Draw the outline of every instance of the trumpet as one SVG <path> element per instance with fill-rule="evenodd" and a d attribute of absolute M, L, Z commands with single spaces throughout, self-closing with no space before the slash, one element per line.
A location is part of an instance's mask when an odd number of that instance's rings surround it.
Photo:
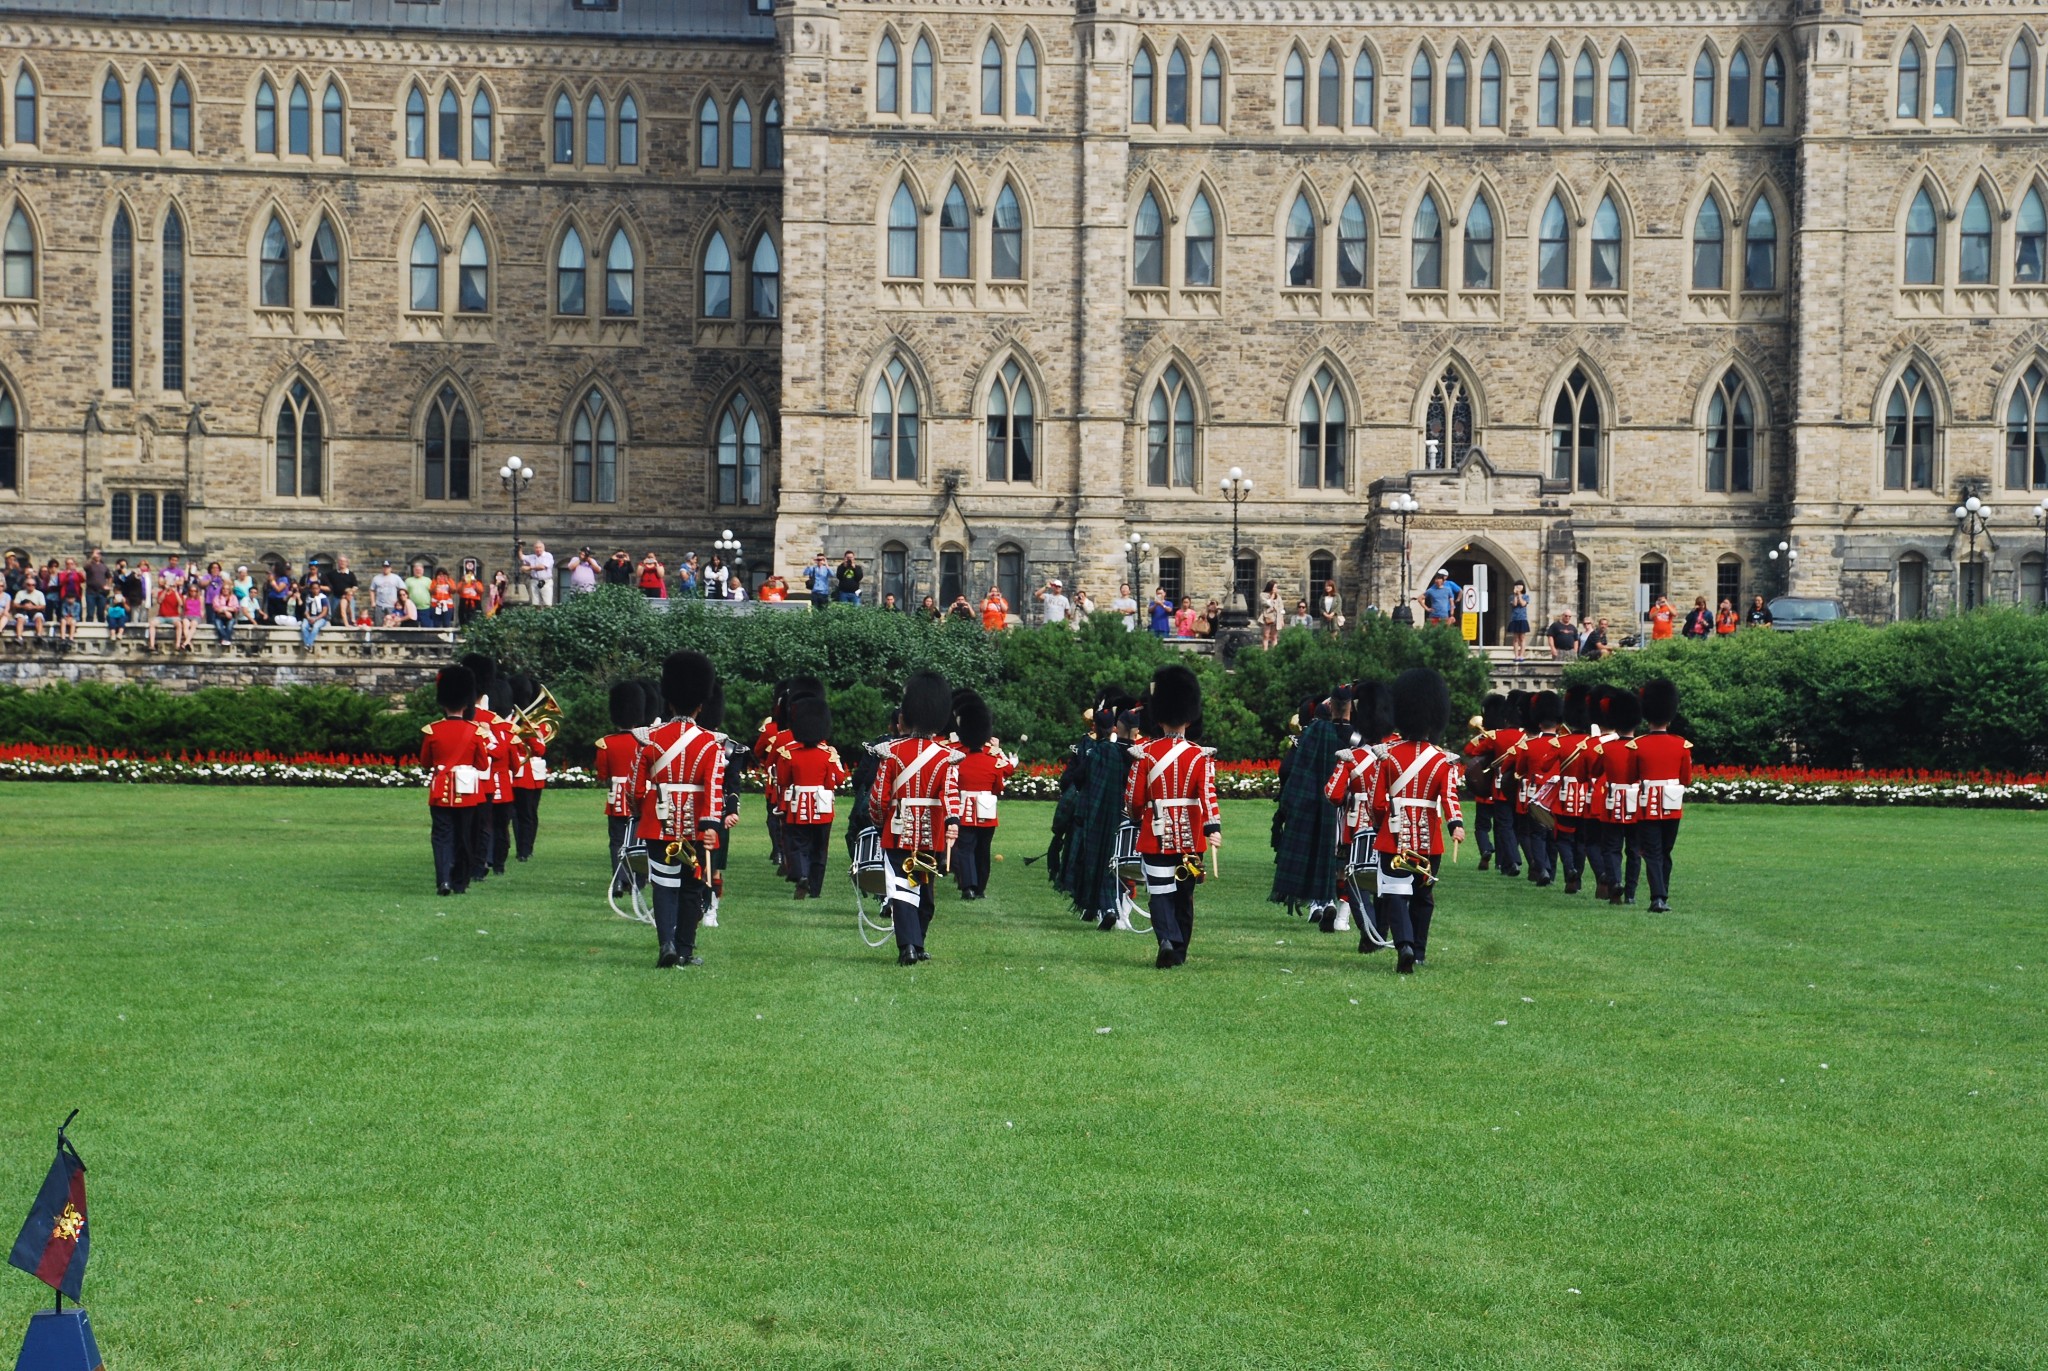
<path fill-rule="evenodd" d="M 514 707 L 512 714 L 514 736 L 522 743 L 537 739 L 544 745 L 551 743 L 559 731 L 562 717 L 562 708 L 545 685 L 538 687 L 539 693 L 536 699 L 528 705 Z"/>
<path fill-rule="evenodd" d="M 939 873 L 939 865 L 936 857 L 930 852 L 916 851 L 904 860 L 904 875 L 914 884 L 929 884 L 936 880 Z"/>
<path fill-rule="evenodd" d="M 1206 872 L 1200 854 L 1189 854 L 1183 858 L 1176 871 L 1177 879 L 1199 882 L 1205 880 Z"/>
<path fill-rule="evenodd" d="M 1425 887 L 1435 885 L 1437 878 L 1426 856 L 1410 848 L 1402 848 L 1386 862 L 1387 869 L 1399 875 L 1412 876 L 1420 880 Z"/>
<path fill-rule="evenodd" d="M 702 846 L 697 842 L 688 838 L 667 843 L 665 850 L 667 864 L 680 864 L 689 868 L 693 874 L 702 874 Z"/>

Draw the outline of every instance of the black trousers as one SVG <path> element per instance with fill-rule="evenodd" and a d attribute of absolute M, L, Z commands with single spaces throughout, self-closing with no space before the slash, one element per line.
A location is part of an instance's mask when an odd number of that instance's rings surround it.
<path fill-rule="evenodd" d="M 1585 864 L 1585 855 L 1582 830 L 1587 821 L 1578 819 L 1566 820 L 1560 819 L 1554 835 L 1557 856 L 1563 875 L 1571 881 L 1581 880 Z"/>
<path fill-rule="evenodd" d="M 1582 867 L 1590 869 L 1597 882 L 1608 882 L 1603 855 L 1606 824 L 1595 818 L 1585 817 L 1576 820 L 1577 830 L 1575 847 Z M 1580 874 L 1575 868 L 1573 875 Z"/>
<path fill-rule="evenodd" d="M 1675 846 L 1681 820 L 1677 818 L 1640 821 L 1635 827 L 1652 901 L 1668 901 L 1672 866 L 1672 851 Z"/>
<path fill-rule="evenodd" d="M 1148 910 L 1156 939 L 1162 949 L 1184 957 L 1191 942 L 1194 926 L 1194 892 L 1198 881 L 1180 873 L 1185 854 L 1145 854 L 1142 859 L 1148 896 Z"/>
<path fill-rule="evenodd" d="M 821 896 L 829 859 L 829 838 L 832 824 L 825 822 L 813 824 L 786 823 L 783 828 L 783 843 L 788 862 L 788 873 L 793 883 L 806 888 L 812 897 Z"/>
<path fill-rule="evenodd" d="M 709 862 L 700 856 L 700 867 L 692 868 L 678 856 L 673 862 L 666 857 L 666 844 L 657 840 L 650 843 L 650 900 L 660 947 L 665 950 L 672 946 L 683 958 L 693 955 L 697 931 L 709 903 Z"/>
<path fill-rule="evenodd" d="M 888 881 L 889 899 L 895 938 L 900 952 L 923 952 L 927 932 L 936 911 L 936 874 L 921 880 L 912 880 L 907 873 L 906 864 L 913 853 L 907 850 L 884 850 L 889 869 Z M 939 862 L 942 872 L 946 861 L 942 853 L 929 854 Z"/>
<path fill-rule="evenodd" d="M 1483 859 L 1492 857 L 1496 849 L 1492 830 L 1495 801 L 1483 799 L 1474 802 L 1475 814 L 1475 834 L 1479 852 Z"/>
<path fill-rule="evenodd" d="M 1517 815 L 1517 825 L 1522 841 L 1522 851 L 1529 865 L 1533 880 L 1544 881 L 1554 879 L 1556 855 L 1552 831 L 1542 826 L 1531 811 Z"/>
<path fill-rule="evenodd" d="M 479 807 L 480 834 L 476 846 L 476 859 L 473 878 L 480 880 L 491 870 L 503 873 L 512 846 L 511 831 L 514 803 L 490 804 Z"/>
<path fill-rule="evenodd" d="M 787 826 L 781 814 L 770 805 L 765 818 L 770 844 L 771 861 L 789 879 L 795 880 L 785 843 L 785 838 Z"/>
<path fill-rule="evenodd" d="M 1604 820 L 1600 825 L 1598 852 L 1601 876 L 1615 892 L 1623 886 L 1623 856 L 1632 825 Z"/>
<path fill-rule="evenodd" d="M 513 793 L 513 821 L 516 857 L 523 862 L 532 855 L 537 828 L 539 802 L 544 791 L 537 789 L 515 789 Z"/>
<path fill-rule="evenodd" d="M 1490 804 L 1480 818 L 1482 824 L 1490 821 L 1494 828 L 1493 845 L 1499 870 L 1510 876 L 1520 874 L 1521 863 L 1514 807 L 1512 801 L 1500 800 Z"/>
<path fill-rule="evenodd" d="M 990 875 L 992 840 L 995 828 L 963 825 L 955 845 L 953 863 L 955 875 L 960 889 L 965 893 L 979 894 L 985 891 Z"/>
<path fill-rule="evenodd" d="M 475 852 L 481 807 L 430 806 L 431 825 L 430 838 L 435 867 L 437 889 L 443 886 L 460 893 L 468 888 L 476 862 Z"/>
<path fill-rule="evenodd" d="M 1624 898 L 1632 902 L 1637 892 L 1639 876 L 1643 860 L 1642 841 L 1639 831 L 1643 822 L 1638 821 L 1624 826 L 1624 845 L 1625 861 Z"/>
<path fill-rule="evenodd" d="M 1424 959 L 1434 911 L 1434 887 L 1419 876 L 1410 877 L 1413 889 L 1410 895 L 1383 890 L 1378 899 L 1384 930 L 1397 949 L 1407 947 L 1419 961 Z M 1440 869 L 1442 855 L 1430 855 L 1427 859 L 1432 874 Z"/>

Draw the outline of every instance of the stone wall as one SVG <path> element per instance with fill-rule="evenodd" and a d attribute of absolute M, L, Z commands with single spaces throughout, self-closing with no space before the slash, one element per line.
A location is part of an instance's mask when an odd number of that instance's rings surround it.
<path fill-rule="evenodd" d="M 398 698 L 430 681 L 457 651 L 449 634 L 431 630 L 379 630 L 366 637 L 361 630 L 329 632 L 313 650 L 302 648 L 296 629 L 242 628 L 232 646 L 215 643 L 211 631 L 203 627 L 191 653 L 172 653 L 166 636 L 155 651 L 147 651 L 139 631 L 122 643 L 109 642 L 102 630 L 87 628 L 72 649 L 59 651 L 52 643 L 17 645 L 10 635 L 0 640 L 0 683 L 33 689 L 53 682 L 149 683 L 179 694 L 210 687 L 344 685 L 361 692 Z"/>

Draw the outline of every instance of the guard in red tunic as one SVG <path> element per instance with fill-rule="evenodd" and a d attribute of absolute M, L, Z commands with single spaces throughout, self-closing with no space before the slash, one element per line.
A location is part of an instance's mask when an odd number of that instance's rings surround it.
<path fill-rule="evenodd" d="M 1544 888 L 1553 883 L 1557 854 L 1553 828 L 1540 820 L 1535 811 L 1539 808 L 1554 823 L 1560 764 L 1563 756 L 1557 734 L 1562 717 L 1560 700 L 1554 692 L 1546 691 L 1531 695 L 1527 708 L 1529 729 L 1511 750 L 1503 766 L 1517 781 L 1516 813 L 1532 883 Z"/>
<path fill-rule="evenodd" d="M 955 753 L 945 740 L 952 721 L 952 692 L 943 677 L 929 671 L 913 674 L 905 684 L 900 716 L 905 736 L 883 744 L 869 795 L 869 808 L 888 867 L 887 891 L 901 966 L 930 960 L 924 942 L 936 907 L 935 887 L 938 876 L 947 868 L 959 830 L 961 807 Z"/>
<path fill-rule="evenodd" d="M 1482 847 L 1481 870 L 1486 869 L 1488 851 L 1497 870 L 1505 877 L 1519 876 L 1522 866 L 1515 801 L 1516 785 L 1506 766 L 1506 757 L 1522 739 L 1520 702 L 1527 697 L 1518 690 L 1507 695 L 1489 694 L 1482 705 L 1482 731 L 1466 747 L 1465 754 L 1479 761 L 1472 770 L 1479 825 L 1491 827 L 1491 841 Z"/>
<path fill-rule="evenodd" d="M 1148 691 L 1147 711 L 1160 736 L 1131 748 L 1132 764 L 1126 785 L 1125 812 L 1137 825 L 1137 849 L 1143 864 L 1151 918 L 1159 949 L 1155 966 L 1163 969 L 1185 964 L 1194 924 L 1194 887 L 1206 877 L 1204 855 L 1220 844 L 1220 811 L 1216 790 L 1213 751 L 1194 744 L 1185 735 L 1201 714 L 1200 684 L 1191 669 L 1175 664 L 1157 670 Z"/>
<path fill-rule="evenodd" d="M 484 800 L 484 779 L 489 769 L 488 729 L 465 717 L 475 704 L 475 680 L 469 669 L 458 665 L 442 670 L 436 680 L 436 696 L 444 719 L 422 729 L 421 765 L 429 770 L 430 833 L 439 896 L 465 893 L 472 878 L 478 819 Z"/>
<path fill-rule="evenodd" d="M 701 653 L 689 650 L 672 653 L 663 665 L 662 691 L 671 718 L 651 731 L 641 759 L 638 834 L 648 843 L 651 901 L 659 945 L 658 968 L 702 964 L 694 952 L 697 929 L 709 902 L 712 853 L 721 842 L 724 822 L 723 793 L 725 759 L 716 734 L 700 726 L 695 719 L 713 693 L 716 677 L 711 661 Z"/>
<path fill-rule="evenodd" d="M 1405 975 L 1426 959 L 1427 942 L 1434 911 L 1434 884 L 1444 848 L 1446 826 L 1452 842 L 1463 842 L 1462 813 L 1456 793 L 1455 759 L 1437 744 L 1449 719 L 1449 690 L 1441 674 L 1429 668 L 1411 668 L 1397 677 L 1390 692 L 1393 721 L 1400 734 L 1375 772 L 1371 809 L 1380 863 L 1379 888 L 1381 911 L 1398 954 L 1397 970 Z"/>
<path fill-rule="evenodd" d="M 1378 867 L 1370 805 L 1378 767 L 1383 763 L 1389 743 L 1395 739 L 1387 688 L 1380 682 L 1363 681 L 1354 685 L 1351 723 L 1359 742 L 1341 752 L 1325 786 L 1325 798 L 1339 810 L 1338 834 L 1341 866 L 1338 896 L 1348 904 L 1360 934 L 1359 951 L 1367 954 L 1389 944 L 1377 910 Z"/>
<path fill-rule="evenodd" d="M 1602 859 L 1606 869 L 1610 904 L 1634 903 L 1634 889 L 1640 862 L 1635 832 L 1638 806 L 1637 755 L 1632 745 L 1641 717 L 1640 701 L 1634 693 L 1618 689 L 1609 696 L 1606 713 L 1610 735 L 1602 750 L 1600 776 L 1596 784 L 1602 823 Z M 1628 867 L 1624 874 L 1624 856 Z"/>
<path fill-rule="evenodd" d="M 604 811 L 607 819 L 611 871 L 615 879 L 627 840 L 632 833 L 639 790 L 639 767 L 644 742 L 632 731 L 645 726 L 648 706 L 640 685 L 625 680 L 612 685 L 608 699 L 610 718 L 615 731 L 600 739 L 596 746 L 595 772 L 605 791 Z M 614 896 L 625 894 L 625 887 L 614 883 Z"/>
<path fill-rule="evenodd" d="M 991 871 L 991 844 L 998 822 L 998 802 L 1017 761 L 1004 752 L 994 736 L 990 710 L 980 694 L 964 689 L 955 695 L 955 725 L 957 768 L 962 800 L 961 835 L 955 850 L 953 868 L 963 900 L 983 900 Z"/>
<path fill-rule="evenodd" d="M 1678 710 L 1678 693 L 1672 682 L 1658 677 L 1645 683 L 1641 692 L 1644 731 L 1630 746 L 1635 753 L 1639 796 L 1637 835 L 1651 896 L 1650 913 L 1670 912 L 1669 898 L 1673 848 L 1677 839 L 1685 793 L 1692 781 L 1691 742 L 1669 731 Z"/>
<path fill-rule="evenodd" d="M 831 716 L 826 700 L 815 695 L 794 696 L 785 707 L 785 722 L 792 739 L 777 761 L 776 782 L 784 803 L 783 828 L 784 849 L 796 899 L 818 898 L 822 894 L 828 860 L 829 838 L 835 815 L 835 791 L 851 774 L 830 742 Z"/>
<path fill-rule="evenodd" d="M 1573 685 L 1566 690 L 1563 703 L 1563 730 L 1557 737 L 1562 756 L 1555 809 L 1557 846 L 1565 877 L 1565 895 L 1580 893 L 1592 846 L 1598 841 L 1598 818 L 1592 807 L 1593 777 L 1600 765 L 1600 738 L 1590 719 L 1591 692 L 1587 686 Z"/>
<path fill-rule="evenodd" d="M 534 733 L 519 735 L 516 730 L 511 769 L 515 858 L 522 863 L 532 856 L 537 830 L 539 801 L 545 789 L 548 771 L 546 738 Z M 533 676 L 522 674 L 511 678 L 512 699 L 521 709 L 530 710 L 543 698 L 540 686 Z"/>

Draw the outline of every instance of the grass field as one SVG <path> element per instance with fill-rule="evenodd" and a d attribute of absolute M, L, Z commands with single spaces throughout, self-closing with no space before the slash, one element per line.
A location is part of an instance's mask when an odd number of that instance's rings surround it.
<path fill-rule="evenodd" d="M 1445 879 L 1429 968 L 1411 979 L 1265 904 L 1267 804 L 1231 804 L 1225 880 L 1205 888 L 1191 964 L 1157 973 L 1148 939 L 1084 929 L 1019 858 L 1042 844 L 1046 807 L 1009 805 L 989 901 L 942 904 L 929 966 L 906 971 L 856 939 L 849 899 L 796 905 L 770 875 L 750 798 L 722 927 L 702 937 L 703 968 L 656 973 L 652 932 L 603 910 L 602 826 L 592 794 L 550 795 L 536 861 L 455 900 L 434 898 L 420 796 L 363 791 L 0 785 L 0 1222 L 26 1209 L 68 1107 L 91 1175 L 94 1256 L 85 1294 L 111 1371 L 282 1365 L 314 1368 L 999 1367 L 2024 1368 L 2047 1363 L 2045 819 L 2011 812 L 1698 809 L 1685 820 L 1672 916 L 1613 910 L 1458 866 Z M 0 1336 L 15 1337 L 43 1288 L 15 1272 L 0 1287 Z"/>

